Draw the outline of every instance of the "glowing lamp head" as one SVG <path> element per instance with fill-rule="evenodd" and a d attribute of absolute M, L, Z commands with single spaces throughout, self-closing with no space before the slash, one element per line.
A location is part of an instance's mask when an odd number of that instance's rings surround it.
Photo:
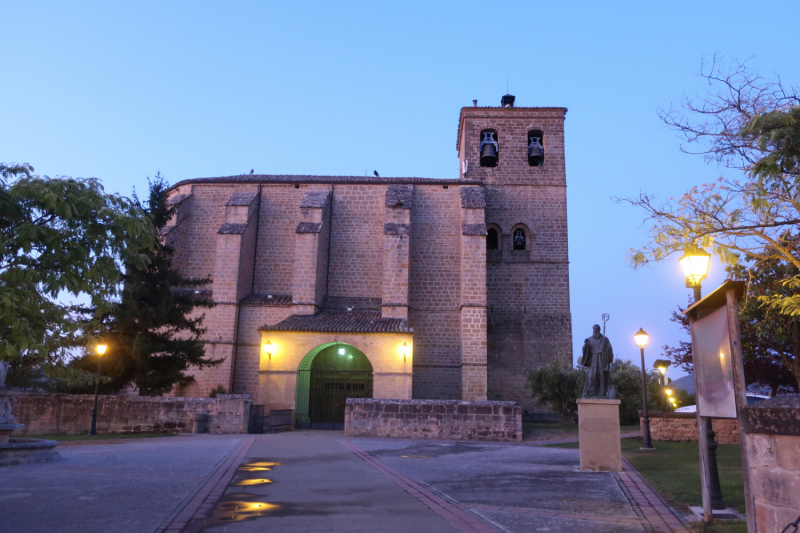
<path fill-rule="evenodd" d="M 107 345 L 105 344 L 98 344 L 96 347 L 96 353 L 100 356 L 104 355 L 106 353 L 107 349 Z"/>
<path fill-rule="evenodd" d="M 677 400 L 673 397 L 670 397 L 669 400 L 670 403 L 674 405 L 676 401 Z"/>
<path fill-rule="evenodd" d="M 268 358 L 271 362 L 272 349 L 272 345 L 269 339 L 263 344 L 262 348 L 263 352 L 267 354 Z"/>
<path fill-rule="evenodd" d="M 401 351 L 403 355 L 404 363 L 407 359 L 408 351 L 408 346 L 406 342 L 404 342 L 401 347 Z"/>
<path fill-rule="evenodd" d="M 671 396 L 673 392 L 671 389 L 666 389 L 666 394 L 669 396 Z"/>
<path fill-rule="evenodd" d="M 707 275 L 710 263 L 711 254 L 699 247 L 695 247 L 684 254 L 679 261 L 683 270 L 687 281 L 687 285 L 692 286 L 698 285 Z"/>
<path fill-rule="evenodd" d="M 648 343 L 649 339 L 649 336 L 641 327 L 638 332 L 635 333 L 634 338 L 636 343 L 639 347 L 643 349 Z"/>
<path fill-rule="evenodd" d="M 345 355 L 345 349 L 343 348 L 339 348 L 338 350 L 338 354 L 341 355 Z"/>

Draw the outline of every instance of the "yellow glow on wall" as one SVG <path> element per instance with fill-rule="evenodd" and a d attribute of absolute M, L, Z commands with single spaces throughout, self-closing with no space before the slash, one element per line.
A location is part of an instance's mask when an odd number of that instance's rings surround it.
<path fill-rule="evenodd" d="M 270 340 L 268 340 L 262 344 L 262 355 L 266 355 L 271 362 L 272 355 L 276 352 L 276 346 L 272 344 Z"/>
<path fill-rule="evenodd" d="M 403 362 L 407 362 L 410 357 L 412 352 L 412 348 L 407 342 L 403 342 L 399 349 L 400 353 L 403 357 Z"/>

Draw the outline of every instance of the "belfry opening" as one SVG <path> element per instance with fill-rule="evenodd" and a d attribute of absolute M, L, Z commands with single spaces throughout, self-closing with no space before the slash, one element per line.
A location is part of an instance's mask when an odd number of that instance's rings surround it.
<path fill-rule="evenodd" d="M 366 355 L 354 346 L 344 343 L 328 343 L 316 347 L 305 356 L 298 367 L 296 388 L 295 429 L 344 430 L 345 405 L 347 398 L 373 398 L 373 367 Z"/>

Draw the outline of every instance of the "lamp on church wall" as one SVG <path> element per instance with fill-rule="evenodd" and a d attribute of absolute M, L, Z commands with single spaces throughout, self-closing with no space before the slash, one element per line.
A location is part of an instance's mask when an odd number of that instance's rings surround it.
<path fill-rule="evenodd" d="M 266 354 L 268 356 L 268 360 L 272 361 L 271 360 L 272 354 L 274 350 L 273 346 L 270 340 L 267 340 L 262 346 L 262 352 Z"/>

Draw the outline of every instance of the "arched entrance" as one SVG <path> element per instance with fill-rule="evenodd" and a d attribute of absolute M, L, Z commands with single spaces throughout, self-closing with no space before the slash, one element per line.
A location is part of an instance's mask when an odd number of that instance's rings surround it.
<path fill-rule="evenodd" d="M 303 359 L 298 368 L 296 391 L 295 429 L 343 429 L 345 403 L 347 398 L 371 398 L 373 391 L 373 368 L 365 354 L 353 346 L 345 343 L 328 343 L 311 350 Z"/>

